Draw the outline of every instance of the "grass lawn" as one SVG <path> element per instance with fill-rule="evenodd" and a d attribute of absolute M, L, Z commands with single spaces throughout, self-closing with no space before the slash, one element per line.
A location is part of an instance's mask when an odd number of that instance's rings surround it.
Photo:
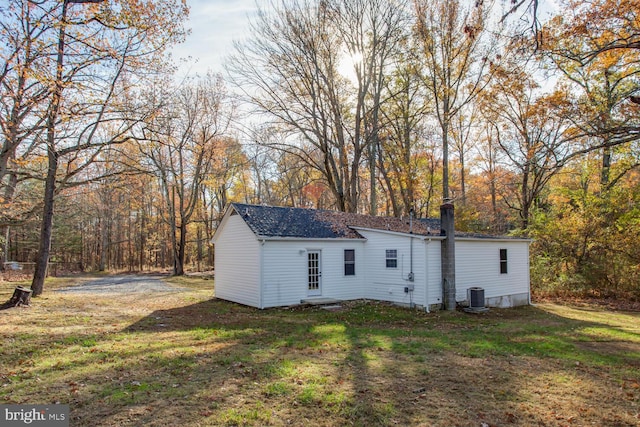
<path fill-rule="evenodd" d="M 611 312 L 590 306 L 574 307 L 549 304 L 513 309 L 493 309 L 484 315 L 455 312 L 424 313 L 374 302 L 351 302 L 335 313 L 316 308 L 256 310 L 212 298 L 213 280 L 184 279 L 175 282 L 187 291 L 148 294 L 93 295 L 55 292 L 56 288 L 84 279 L 57 279 L 46 283 L 44 295 L 32 301 L 32 307 L 0 310 L 0 403 L 70 404 L 72 426 L 376 426 L 640 426 L 640 312 Z M 16 283 L 0 283 L 0 303 L 8 300 Z"/>

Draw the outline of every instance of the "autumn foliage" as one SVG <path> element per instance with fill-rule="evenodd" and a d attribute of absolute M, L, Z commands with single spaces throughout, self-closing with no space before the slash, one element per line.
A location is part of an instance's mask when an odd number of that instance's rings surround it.
<path fill-rule="evenodd" d="M 490 2 L 416 1 L 396 4 L 380 0 L 286 0 L 261 4 L 248 32 L 226 64 L 226 78 L 213 74 L 176 81 L 166 49 L 187 35 L 181 23 L 189 10 L 182 1 L 43 1 L 13 0 L 1 10 L 1 125 L 3 137 L 0 153 L 0 252 L 4 261 L 20 261 L 27 270 L 50 248 L 49 260 L 84 270 L 203 270 L 213 268 L 213 249 L 209 243 L 228 202 L 295 206 L 402 217 L 412 212 L 419 218 L 436 216 L 443 198 L 455 202 L 458 230 L 531 237 L 532 292 L 537 295 L 574 295 L 639 299 L 640 161 L 640 1 L 566 0 L 554 8 L 542 1 L 512 2 L 504 9 Z M 52 214 L 50 247 L 39 232 Z"/>

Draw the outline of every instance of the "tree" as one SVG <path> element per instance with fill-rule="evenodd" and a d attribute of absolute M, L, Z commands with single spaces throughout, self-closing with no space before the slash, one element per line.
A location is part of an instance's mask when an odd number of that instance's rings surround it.
<path fill-rule="evenodd" d="M 486 120 L 492 125 L 494 138 L 509 162 L 509 167 L 516 171 L 518 181 L 513 183 L 513 202 L 505 199 L 511 208 L 518 211 L 523 231 L 528 228 L 532 210 L 539 202 L 549 180 L 564 166 L 580 140 L 572 132 L 566 91 L 557 91 L 549 95 L 540 94 L 538 85 L 524 69 L 517 65 L 508 68 L 504 67 L 496 68 L 492 88 L 482 95 L 482 107 Z"/>
<path fill-rule="evenodd" d="M 503 14 L 500 20 L 500 24 L 505 24 L 505 22 L 519 11 L 525 10 L 520 16 L 518 25 L 521 29 L 523 26 L 527 29 L 521 34 L 525 34 L 529 33 L 533 35 L 535 46 L 538 47 L 540 40 L 540 35 L 539 33 L 541 25 L 539 15 L 540 5 L 540 0 L 510 0 L 510 7 L 502 12 Z"/>
<path fill-rule="evenodd" d="M 640 213 L 637 207 L 639 198 L 638 171 L 634 170 L 627 174 L 610 189 L 606 198 L 599 196 L 600 163 L 598 154 L 594 152 L 568 163 L 563 173 L 556 176 L 550 181 L 550 209 L 538 214 L 541 218 L 532 224 L 531 231 L 535 239 L 532 246 L 532 283 L 536 283 L 537 292 L 544 293 L 602 298 L 637 299 L 640 295 L 638 284 L 638 263 L 640 259 L 640 251 L 637 244 L 640 219 Z"/>
<path fill-rule="evenodd" d="M 507 215 L 503 208 L 502 199 L 502 195 L 507 193 L 503 190 L 505 183 L 509 181 L 511 173 L 505 169 L 506 163 L 500 146 L 497 142 L 497 135 L 499 131 L 490 121 L 484 120 L 483 123 L 484 128 L 478 145 L 475 147 L 477 151 L 476 163 L 481 172 L 477 178 L 480 182 L 476 187 L 488 190 L 488 195 L 480 191 L 478 195 L 480 199 L 471 204 L 479 214 L 479 217 L 487 220 L 489 224 L 488 229 L 495 233 L 505 234 L 508 230 L 507 219 Z M 488 198 L 489 208 L 484 208 Z"/>
<path fill-rule="evenodd" d="M 486 26 L 491 7 L 479 2 L 473 8 L 465 8 L 460 1 L 439 0 L 435 1 L 415 0 L 416 24 L 416 36 L 420 40 L 425 71 L 424 82 L 433 99 L 435 115 L 441 131 L 443 160 L 442 196 L 444 200 L 450 199 L 449 184 L 449 150 L 452 122 L 455 116 L 481 92 L 488 82 L 493 62 L 489 59 L 495 45 Z"/>
<path fill-rule="evenodd" d="M 583 65 L 599 57 L 605 56 L 612 52 L 626 53 L 640 50 L 640 23 L 638 19 L 638 10 L 640 10 L 640 0 L 566 0 L 562 2 L 563 10 L 554 19 L 550 26 L 546 25 L 542 28 L 541 35 L 544 49 L 552 48 L 555 54 L 578 62 Z"/>
<path fill-rule="evenodd" d="M 354 212 L 358 209 L 360 168 L 366 153 L 378 136 L 379 116 L 383 78 L 389 66 L 392 54 L 402 35 L 404 11 L 390 2 L 375 0 L 324 1 L 284 0 L 279 5 L 271 4 L 270 13 L 262 9 L 251 27 L 251 37 L 243 44 L 238 44 L 228 67 L 234 82 L 244 93 L 247 100 L 261 113 L 267 114 L 288 135 L 271 147 L 291 153 L 322 174 L 334 196 L 337 209 Z M 339 72 L 340 63 L 349 60 L 355 76 L 352 82 Z"/>
<path fill-rule="evenodd" d="M 430 102 L 420 79 L 419 63 L 412 60 L 412 55 L 401 55 L 398 59 L 392 74 L 387 80 L 385 89 L 388 97 L 381 111 L 384 134 L 380 137 L 378 153 L 378 169 L 394 216 L 409 215 L 410 210 L 414 208 L 420 185 L 420 179 L 432 168 L 419 162 L 420 158 L 429 151 L 426 143 L 425 118 L 429 110 Z"/>
<path fill-rule="evenodd" d="M 46 90 L 29 92 L 25 105 L 38 104 L 23 121 L 25 125 L 41 127 L 42 132 L 33 134 L 28 139 L 30 154 L 47 157 L 47 164 L 44 168 L 44 177 L 33 175 L 29 179 L 42 179 L 44 183 L 44 195 L 42 201 L 42 222 L 38 256 L 32 286 L 34 297 L 42 293 L 50 251 L 55 198 L 57 194 L 69 185 L 80 185 L 82 173 L 88 168 L 99 153 L 110 145 L 123 142 L 131 138 L 144 117 L 152 113 L 153 109 L 143 105 L 135 105 L 135 99 L 131 97 L 132 86 L 146 73 L 160 70 L 163 50 L 172 42 L 178 41 L 184 33 L 181 24 L 188 10 L 176 0 L 171 6 L 164 1 L 161 5 L 152 1 L 118 1 L 90 0 L 36 1 L 24 0 L 14 3 L 15 8 L 29 12 L 13 15 L 14 19 L 6 25 L 12 28 L 37 28 L 35 32 L 25 31 L 27 46 L 38 46 L 38 54 L 32 62 L 24 64 L 35 89 L 39 84 Z"/>
<path fill-rule="evenodd" d="M 2 61 L 0 65 L 0 128 L 2 132 L 2 145 L 0 149 L 0 230 L 0 236 L 5 237 L 9 235 L 9 225 L 21 222 L 30 215 L 31 205 L 15 203 L 14 197 L 19 180 L 18 172 L 19 158 L 29 153 L 30 149 L 24 149 L 19 154 L 18 147 L 34 140 L 43 130 L 42 124 L 44 117 L 33 114 L 41 107 L 41 103 L 48 96 L 50 88 L 43 82 L 34 77 L 39 63 L 47 53 L 39 48 L 39 40 L 44 32 L 51 29 L 26 1 L 13 0 L 5 7 L 0 9 L 0 57 Z M 0 271 L 8 257 L 7 249 L 3 244 Z"/>
<path fill-rule="evenodd" d="M 231 117 L 225 89 L 220 76 L 209 75 L 194 84 L 182 86 L 173 93 L 169 90 L 160 89 L 159 93 L 150 94 L 150 99 L 161 98 L 170 100 L 167 106 L 147 123 L 149 132 L 144 143 L 140 145 L 140 150 L 149 163 L 149 172 L 156 176 L 161 186 L 166 207 L 166 220 L 169 224 L 173 251 L 173 275 L 183 275 L 186 252 L 188 227 L 199 204 L 203 185 L 212 173 L 216 157 L 222 151 L 220 145 L 229 123 Z"/>
<path fill-rule="evenodd" d="M 250 163 L 239 140 L 235 138 L 222 136 L 218 141 L 217 151 L 210 175 L 206 178 L 201 187 L 200 206 L 197 210 L 199 229 L 204 229 L 204 241 L 210 242 L 216 229 L 222 218 L 224 210 L 230 201 L 238 201 L 239 195 L 234 194 L 233 189 L 246 173 Z M 214 260 L 212 248 L 209 244 L 207 248 L 207 261 L 209 266 L 213 266 Z M 198 242 L 202 241 L 199 237 Z"/>
<path fill-rule="evenodd" d="M 368 149 L 370 176 L 370 202 L 369 211 L 371 215 L 377 215 L 376 184 L 376 168 L 377 158 L 376 153 L 379 148 L 381 132 L 386 132 L 382 128 L 381 117 L 383 105 L 383 95 L 388 97 L 386 75 L 397 66 L 397 59 L 402 46 L 406 44 L 406 35 L 402 28 L 408 21 L 403 10 L 396 5 L 384 0 L 353 0 L 334 3 L 335 17 L 342 22 L 336 27 L 345 45 L 347 54 L 353 68 L 356 83 L 355 100 L 355 124 L 352 137 L 354 141 L 364 141 L 363 145 Z"/>
<path fill-rule="evenodd" d="M 476 124 L 479 120 L 479 115 L 477 109 L 474 105 L 468 104 L 466 108 L 462 109 L 453 119 L 451 125 L 451 133 L 454 151 L 457 155 L 459 166 L 460 199 L 463 206 L 467 205 L 467 161 L 468 154 L 474 145 L 474 141 L 478 138 Z"/>
<path fill-rule="evenodd" d="M 606 192 L 610 182 L 609 172 L 615 147 L 638 140 L 640 129 L 640 106 L 630 101 L 640 90 L 638 79 L 640 72 L 640 49 L 634 47 L 640 40 L 639 24 L 630 18 L 638 9 L 629 9 L 640 5 L 637 1 L 610 2 L 597 1 L 587 9 L 581 2 L 569 2 L 566 14 L 556 16 L 542 29 L 546 39 L 541 52 L 571 85 L 574 107 L 572 115 L 576 131 L 590 138 L 591 144 L 581 149 L 576 156 L 594 149 L 600 151 L 602 156 L 601 183 L 602 190 Z M 586 21 L 584 14 L 596 21 Z M 605 25 L 606 30 L 601 29 L 599 25 Z"/>

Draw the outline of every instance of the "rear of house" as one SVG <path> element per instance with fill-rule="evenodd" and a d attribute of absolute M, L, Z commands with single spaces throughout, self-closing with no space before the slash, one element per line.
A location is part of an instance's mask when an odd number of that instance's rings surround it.
<path fill-rule="evenodd" d="M 275 239 L 265 240 L 262 247 L 263 255 L 263 296 L 261 308 L 295 305 L 306 299 L 324 297 L 341 300 L 352 300 L 362 298 L 364 283 L 364 271 L 360 271 L 358 260 L 364 257 L 364 241 L 356 239 L 332 240 L 302 240 L 290 241 Z"/>
<path fill-rule="evenodd" d="M 261 304 L 262 248 L 254 233 L 234 210 L 225 215 L 219 227 L 220 233 L 216 233 L 215 243 L 216 247 L 214 268 L 216 276 L 215 297 L 251 306 L 263 308 Z"/>
<path fill-rule="evenodd" d="M 306 299 L 321 297 L 342 300 L 371 299 L 427 308 L 438 308 L 443 302 L 441 245 L 444 237 L 424 224 L 414 223 L 407 219 L 373 217 L 339 212 L 233 204 L 228 209 L 214 237 L 215 251 L 216 297 L 259 308 L 295 305 Z M 460 236 L 455 239 L 456 300 L 463 303 L 467 298 L 467 288 L 480 286 L 484 289 L 487 305 L 500 307 L 527 304 L 529 300 L 529 285 L 528 240 L 519 239 Z"/>
<path fill-rule="evenodd" d="M 462 237 L 456 239 L 455 249 L 456 255 L 456 301 L 464 301 L 468 299 L 467 290 L 473 287 L 484 288 L 485 304 L 491 307 L 510 307 L 530 304 L 529 255 L 529 241 L 524 239 L 478 238 L 466 238 Z"/>

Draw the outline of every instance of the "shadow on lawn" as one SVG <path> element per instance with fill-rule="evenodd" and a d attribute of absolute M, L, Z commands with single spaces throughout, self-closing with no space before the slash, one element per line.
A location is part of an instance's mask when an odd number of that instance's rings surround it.
<path fill-rule="evenodd" d="M 196 336 L 196 343 L 216 342 L 217 348 L 205 351 L 202 359 L 207 361 L 190 367 L 186 373 L 192 379 L 197 376 L 201 385 L 219 396 L 213 399 L 216 403 L 201 411 L 196 420 L 212 414 L 219 423 L 222 419 L 226 425 L 239 425 L 286 424 L 289 420 L 297 423 L 311 419 L 314 425 L 385 425 L 389 423 L 396 402 L 377 398 L 389 388 L 372 380 L 375 376 L 368 372 L 366 350 L 372 345 L 362 333 L 350 327 L 324 331 L 318 325 L 335 324 L 343 325 L 353 321 L 349 311 L 337 314 L 310 307 L 260 310 L 220 300 L 214 299 L 184 307 L 156 311 L 127 328 L 125 332 L 133 334 L 148 333 L 190 333 Z M 277 415 L 271 414 L 271 409 L 280 407 Z M 213 373 L 207 378 L 205 373 L 210 367 Z M 231 395 L 239 392 L 247 393 L 241 397 Z"/>
<path fill-rule="evenodd" d="M 104 371 L 91 374 L 102 379 L 93 390 L 79 391 L 71 411 L 82 416 L 73 425 L 275 425 L 311 423 L 315 425 L 432 425 L 436 426 L 499 425 L 558 425 L 561 415 L 549 413 L 549 394 L 558 393 L 558 400 L 566 398 L 566 390 L 555 391 L 541 382 L 564 376 L 600 391 L 593 395 L 576 389 L 576 408 L 563 408 L 566 413 L 581 406 L 600 408 L 600 412 L 571 414 L 582 423 L 632 425 L 633 415 L 616 415 L 619 419 L 612 419 L 631 399 L 640 400 L 639 390 L 621 391 L 619 382 L 602 372 L 591 372 L 610 365 L 638 364 L 640 356 L 624 351 L 606 351 L 592 344 L 594 338 L 584 331 L 602 324 L 569 319 L 534 307 L 508 310 L 495 310 L 483 315 L 468 315 L 460 312 L 427 314 L 378 303 L 357 303 L 335 313 L 313 308 L 259 310 L 220 300 L 214 299 L 190 305 L 154 312 L 123 330 L 114 342 L 134 340 L 139 346 L 128 354 L 103 350 L 88 353 L 87 358 L 105 357 Z M 624 331 L 632 346 L 638 346 L 638 333 Z M 126 358 L 123 364 L 115 364 L 116 357 Z M 70 383 L 87 381 L 79 376 Z"/>

